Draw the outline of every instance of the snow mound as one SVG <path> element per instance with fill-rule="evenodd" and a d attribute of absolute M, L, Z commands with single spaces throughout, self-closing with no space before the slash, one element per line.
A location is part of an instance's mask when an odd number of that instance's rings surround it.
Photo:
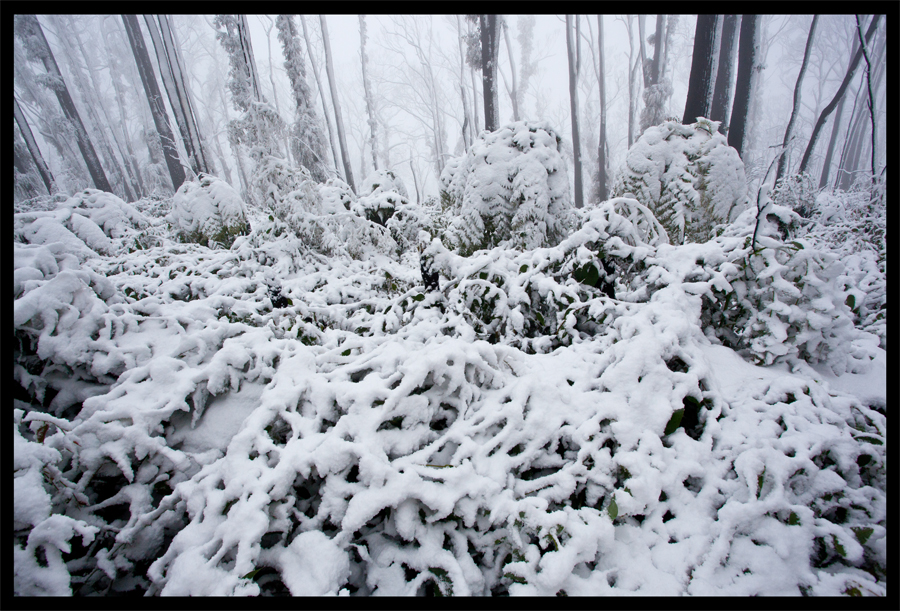
<path fill-rule="evenodd" d="M 173 207 L 168 219 L 176 227 L 180 241 L 214 245 L 229 248 L 237 236 L 246 235 L 250 228 L 246 215 L 245 205 L 237 192 L 226 182 L 213 176 L 203 174 L 197 182 L 187 181 L 178 190 L 173 199 Z"/>
<path fill-rule="evenodd" d="M 713 237 L 717 226 L 734 220 L 747 206 L 746 181 L 743 164 L 737 152 L 727 144 L 726 137 L 718 132 L 718 122 L 701 118 L 693 125 L 683 125 L 676 121 L 667 121 L 660 125 L 648 128 L 628 152 L 625 167 L 617 180 L 614 190 L 614 195 L 633 197 L 652 211 L 666 229 L 671 243 L 704 242 Z"/>

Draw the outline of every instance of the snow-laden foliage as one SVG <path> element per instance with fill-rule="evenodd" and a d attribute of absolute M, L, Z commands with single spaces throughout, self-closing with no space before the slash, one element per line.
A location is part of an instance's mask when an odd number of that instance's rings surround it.
<path fill-rule="evenodd" d="M 237 236 L 246 235 L 250 228 L 247 218 L 246 206 L 240 196 L 227 182 L 211 175 L 202 174 L 197 181 L 185 181 L 173 197 L 173 206 L 168 218 L 175 228 L 180 241 L 229 248 Z"/>
<path fill-rule="evenodd" d="M 650 209 L 666 229 L 671 243 L 704 242 L 714 236 L 716 227 L 733 220 L 747 207 L 746 182 L 743 164 L 737 152 L 727 144 L 727 138 L 718 132 L 719 123 L 702 118 L 692 125 L 685 125 L 673 120 L 648 128 L 628 152 L 625 165 L 617 180 L 614 190 L 614 195 L 633 197 Z"/>
<path fill-rule="evenodd" d="M 526 249 L 557 244 L 569 232 L 572 206 L 564 158 L 561 152 L 561 140 L 556 131 L 544 123 L 519 121 L 504 126 L 493 132 L 483 132 L 463 157 L 449 160 L 441 176 L 444 195 L 459 210 L 448 237 L 462 253 L 468 254 L 477 250 L 502 245 L 512 248 Z"/>
<path fill-rule="evenodd" d="M 568 595 L 637 594 L 825 594 L 886 594 L 886 356 L 848 301 L 866 302 L 883 289 L 883 269 L 851 287 L 826 225 L 774 204 L 762 220 L 755 253 L 750 246 L 756 216 L 747 212 L 708 243 L 669 244 L 666 231 L 639 200 L 619 198 L 575 213 L 577 230 L 554 246 L 519 251 L 495 247 L 464 258 L 433 239 L 421 255 L 439 275 L 439 290 L 424 291 L 415 250 L 398 260 L 368 245 L 357 260 L 336 243 L 328 258 L 284 217 L 251 208 L 253 230 L 224 251 L 160 236 L 160 245 L 130 253 L 83 253 L 61 239 L 15 244 L 14 591 L 19 594 L 313 595 L 317 594 Z M 319 211 L 295 189 L 297 210 L 340 227 L 384 228 L 347 210 L 355 201 L 336 181 L 319 189 Z M 819 200 L 829 219 L 856 218 L 843 195 Z M 16 236 L 35 223 L 16 215 Z"/>

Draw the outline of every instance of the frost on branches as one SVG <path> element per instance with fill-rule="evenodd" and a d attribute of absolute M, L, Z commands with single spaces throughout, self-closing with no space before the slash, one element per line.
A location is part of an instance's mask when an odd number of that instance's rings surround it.
<path fill-rule="evenodd" d="M 462 253 L 468 254 L 483 248 L 492 248 L 501 244 L 510 248 L 523 249 L 555 245 L 568 233 L 572 206 L 565 163 L 561 151 L 561 139 L 554 130 L 544 123 L 521 121 L 506 125 L 493 132 L 482 132 L 466 155 L 449 161 L 440 177 L 446 197 L 458 208 L 458 217 L 451 225 L 451 238 Z"/>
<path fill-rule="evenodd" d="M 14 214 L 14 592 L 19 595 L 565 595 L 886 595 L 886 360 L 877 333 L 885 329 L 883 199 L 820 193 L 809 219 L 774 202 L 761 220 L 754 251 L 755 210 L 745 211 L 708 241 L 679 244 L 640 199 L 621 197 L 572 213 L 573 230 L 550 245 L 485 248 L 462 256 L 436 239 L 435 206 L 413 206 L 388 172 L 372 176 L 359 199 L 339 179 L 318 185 L 306 173 L 271 163 L 263 172 L 279 178 L 266 208 L 242 207 L 252 228 L 225 249 L 178 241 L 179 232 L 240 206 L 213 178 L 178 191 L 170 213 L 186 225 L 166 225 L 169 203 L 141 201 L 130 207 L 111 195 L 87 190 L 52 207 Z M 555 150 L 548 129 L 517 127 L 526 151 L 495 145 L 482 161 L 463 157 L 448 174 L 464 206 L 492 166 L 518 170 L 506 183 L 511 194 L 530 177 L 552 195 L 555 178 L 524 157 Z M 442 279 L 440 291 L 424 290 L 417 249 L 400 247 L 399 234 L 431 239 L 422 252 Z M 382 196 L 398 202 L 383 226 L 364 215 Z M 852 242 L 863 253 L 853 260 L 841 245 Z"/>
<path fill-rule="evenodd" d="M 727 144 L 727 139 L 717 131 L 719 123 L 702 118 L 692 125 L 683 125 L 676 121 L 667 121 L 660 125 L 648 128 L 628 152 L 625 165 L 617 181 L 614 191 L 615 195 L 633 197 L 650 209 L 666 229 L 671 243 L 704 242 L 714 236 L 717 226 L 735 219 L 747 206 L 746 181 L 743 164 L 737 152 Z"/>

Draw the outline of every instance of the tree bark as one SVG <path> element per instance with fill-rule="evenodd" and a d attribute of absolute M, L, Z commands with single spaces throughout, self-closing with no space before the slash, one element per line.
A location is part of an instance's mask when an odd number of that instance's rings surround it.
<path fill-rule="evenodd" d="M 326 69 L 330 87 L 335 114 L 335 118 L 343 165 L 348 184 L 353 192 L 356 192 L 345 138 L 342 118 L 338 96 L 337 86 L 334 74 L 331 50 L 327 27 L 326 19 L 324 15 L 319 15 L 322 31 L 326 60 Z"/>
<path fill-rule="evenodd" d="M 377 137 L 376 130 L 377 125 L 374 113 L 374 103 L 368 78 L 367 69 L 366 38 L 366 28 L 365 15 L 358 15 L 360 30 L 360 51 L 364 91 L 370 131 L 370 144 L 373 161 L 374 170 L 378 171 Z"/>
<path fill-rule="evenodd" d="M 743 150 L 746 124 L 751 99 L 756 79 L 757 65 L 759 50 L 758 29 L 759 15 L 743 15 L 741 21 L 738 60 L 737 79 L 731 116 L 731 123 L 727 134 L 729 146 L 733 147 L 743 158 Z"/>
<path fill-rule="evenodd" d="M 785 131 L 782 145 L 783 153 L 779 159 L 775 181 L 776 185 L 783 178 L 785 170 L 788 164 L 788 159 L 789 153 L 787 148 L 792 136 L 793 130 L 800 107 L 801 90 L 803 78 L 807 68 L 818 19 L 818 15 L 814 15 L 810 28 L 803 58 L 795 86 L 793 100 L 793 106 L 792 113 Z"/>
<path fill-rule="evenodd" d="M 634 142 L 637 106 L 637 89 L 638 83 L 636 73 L 639 65 L 640 55 L 635 53 L 633 37 L 633 15 L 626 15 L 626 24 L 629 40 L 629 90 L 628 130 L 627 137 L 628 148 L 630 149 Z"/>
<path fill-rule="evenodd" d="M 497 84 L 496 80 L 497 70 L 499 23 L 497 15 L 479 15 L 481 39 L 481 55 L 485 121 L 485 130 L 490 131 L 497 130 L 499 122 Z"/>
<path fill-rule="evenodd" d="M 871 80 L 871 76 L 872 68 L 867 48 L 866 42 L 863 40 L 862 29 L 858 15 L 856 15 L 856 29 L 866 66 L 865 80 L 867 85 L 868 97 L 867 104 L 869 111 L 871 126 L 871 172 L 873 185 L 876 180 L 876 167 L 875 163 L 876 145 L 875 103 Z"/>
<path fill-rule="evenodd" d="M 35 15 L 22 15 L 17 17 L 23 26 L 27 36 L 32 37 L 38 48 L 38 52 L 47 72 L 55 80 L 52 88 L 67 119 L 73 126 L 78 147 L 85 161 L 89 173 L 96 188 L 103 191 L 112 192 L 101 163 L 76 108 L 38 20 Z"/>
<path fill-rule="evenodd" d="M 806 172 L 813 151 L 820 132 L 829 115 L 833 112 L 839 100 L 844 94 L 850 82 L 862 56 L 862 47 L 854 55 L 848 68 L 845 76 L 837 92 L 834 97 L 821 113 L 815 125 L 811 136 L 799 168 L 799 172 Z M 869 27 L 865 37 L 866 42 L 870 41 L 878 25 L 881 15 L 875 15 Z"/>
<path fill-rule="evenodd" d="M 145 44 L 136 15 L 122 15 L 123 21 L 148 101 L 164 155 L 173 185 L 176 192 L 185 180 L 185 173 L 179 159 L 177 149 L 150 59 L 149 53 Z"/>
<path fill-rule="evenodd" d="M 323 110 L 323 114 L 329 136 L 329 141 L 333 157 L 335 172 L 341 165 L 340 158 L 334 136 L 334 130 L 328 112 L 324 88 L 320 80 L 319 69 L 319 65 L 315 57 L 310 36 L 306 24 L 305 19 L 303 15 L 299 15 L 300 20 L 304 35 L 317 88 L 322 104 Z"/>
<path fill-rule="evenodd" d="M 599 70 L 600 121 L 600 129 L 598 151 L 598 171 L 597 192 L 598 202 L 606 201 L 608 194 L 608 164 L 606 122 L 607 113 L 605 83 L 604 46 L 602 15 L 597 14 L 598 28 Z"/>
<path fill-rule="evenodd" d="M 264 99 L 262 95 L 259 80 L 258 71 L 252 49 L 248 22 L 245 14 L 240 14 L 237 20 L 238 33 L 244 60 L 249 73 L 254 100 L 261 103 Z"/>
<path fill-rule="evenodd" d="M 577 77 L 578 77 L 577 52 L 578 40 L 573 35 L 572 30 L 574 26 L 572 22 L 572 15 L 566 15 L 566 36 L 569 80 L 570 106 L 570 111 L 572 132 L 574 176 L 574 203 L 576 208 L 583 208 L 583 196 L 581 166 L 580 141 L 578 122 Z"/>
<path fill-rule="evenodd" d="M 460 16 L 456 14 L 457 30 L 457 38 L 459 54 L 459 86 L 464 115 L 464 119 L 462 133 L 465 149 L 468 150 L 474 140 L 475 133 L 475 128 L 474 121 L 471 117 L 471 111 L 466 91 L 465 80 L 465 53 L 462 42 L 462 26 Z"/>
<path fill-rule="evenodd" d="M 725 15 L 723 21 L 721 40 L 718 59 L 718 65 L 710 117 L 710 119 L 721 122 L 719 133 L 727 134 L 734 73 L 734 59 L 736 48 L 739 15 Z"/>
<path fill-rule="evenodd" d="M 510 95 L 513 111 L 513 121 L 520 121 L 520 116 L 518 104 L 518 96 L 516 70 L 514 59 L 513 52 L 508 33 L 508 25 L 504 19 L 502 27 L 510 65 L 511 73 L 512 88 Z"/>
<path fill-rule="evenodd" d="M 15 120 L 24 139 L 29 152 L 40 175 L 48 191 L 51 195 L 57 190 L 51 173 L 39 149 L 24 115 L 21 110 L 17 98 L 14 101 L 14 110 Z"/>
<path fill-rule="evenodd" d="M 824 189 L 829 180 L 830 167 L 831 165 L 844 105 L 847 96 L 841 98 L 836 113 L 831 135 L 819 184 L 819 189 Z"/>
<path fill-rule="evenodd" d="M 174 33 L 167 15 L 157 15 L 163 44 L 167 58 L 172 71 L 176 94 L 182 108 L 193 156 L 194 170 L 197 174 L 202 173 L 211 173 L 211 165 L 204 150 L 198 122 L 191 102 L 190 93 L 180 51 L 174 37 Z"/>
<path fill-rule="evenodd" d="M 699 117 L 709 117 L 712 88 L 714 76 L 716 53 L 715 45 L 716 33 L 716 15 L 698 15 L 695 33 L 691 70 L 683 120 L 683 124 L 691 124 L 696 122 Z"/>

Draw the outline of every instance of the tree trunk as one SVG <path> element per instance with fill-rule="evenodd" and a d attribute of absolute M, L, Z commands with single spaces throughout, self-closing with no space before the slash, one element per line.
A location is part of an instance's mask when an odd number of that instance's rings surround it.
<path fill-rule="evenodd" d="M 598 171 L 597 192 L 598 202 L 606 201 L 608 194 L 608 149 L 606 129 L 606 121 L 607 113 L 605 83 L 604 45 L 602 15 L 597 15 L 598 27 L 599 71 L 600 119 L 600 129 L 598 151 Z"/>
<path fill-rule="evenodd" d="M 27 33 L 38 47 L 38 52 L 47 72 L 54 81 L 53 90 L 66 117 L 73 126 L 78 147 L 85 161 L 89 173 L 96 188 L 103 191 L 113 192 L 103 170 L 102 165 L 79 115 L 38 20 L 35 15 L 23 15 L 18 17 Z"/>
<path fill-rule="evenodd" d="M 186 123 L 186 127 L 191 149 L 189 156 L 192 162 L 195 173 L 210 173 L 211 165 L 203 148 L 199 127 L 191 101 L 189 88 L 179 48 L 174 39 L 174 33 L 167 15 L 158 15 L 157 18 L 159 23 L 163 45 L 166 51 L 167 60 L 171 68 L 176 93 Z M 189 144 L 186 139 L 185 144 Z"/>
<path fill-rule="evenodd" d="M 759 51 L 758 29 L 759 15 L 743 15 L 741 21 L 738 60 L 737 79 L 731 116 L 731 124 L 728 131 L 728 144 L 737 151 L 739 155 L 743 156 L 743 150 L 747 117 L 756 79 L 758 57 Z"/>
<path fill-rule="evenodd" d="M 709 118 L 721 122 L 719 133 L 727 134 L 734 73 L 734 59 L 736 48 L 739 15 L 725 15 L 723 21 L 721 40 L 718 58 L 718 65 L 712 104 Z"/>
<path fill-rule="evenodd" d="M 875 163 L 876 145 L 875 102 L 871 80 L 872 67 L 867 48 L 866 42 L 863 40 L 862 29 L 858 15 L 856 15 L 856 29 L 866 66 L 865 80 L 867 87 L 868 96 L 867 105 L 869 111 L 871 126 L 871 172 L 873 185 L 876 180 L 876 167 Z"/>
<path fill-rule="evenodd" d="M 513 111 L 513 121 L 520 121 L 520 116 L 518 104 L 518 96 L 516 70 L 513 53 L 508 32 L 508 25 L 504 19 L 502 27 L 510 65 L 511 73 L 512 88 L 510 95 Z"/>
<path fill-rule="evenodd" d="M 792 113 L 785 131 L 782 146 L 783 152 L 779 160 L 777 169 L 775 182 L 776 184 L 781 180 L 788 165 L 788 161 L 789 153 L 787 148 L 792 137 L 793 130 L 800 107 L 800 102 L 802 82 L 807 68 L 818 19 L 818 15 L 814 15 L 810 28 L 803 58 L 794 91 L 793 104 Z"/>
<path fill-rule="evenodd" d="M 374 112 L 374 103 L 368 78 L 367 69 L 366 38 L 366 28 L 365 15 L 358 15 L 360 30 L 360 36 L 361 42 L 360 50 L 363 82 L 367 113 L 370 132 L 370 144 L 374 169 L 378 171 L 377 137 L 376 130 L 377 125 Z"/>
<path fill-rule="evenodd" d="M 319 66 L 314 53 L 311 39 L 309 35 L 304 16 L 299 15 L 309 55 L 313 73 L 316 83 L 318 93 L 322 103 L 323 110 L 323 114 L 329 136 L 329 141 L 333 157 L 335 172 L 341 166 L 340 159 L 334 136 L 334 130 L 329 115 L 327 107 L 324 88 L 320 81 Z"/>
<path fill-rule="evenodd" d="M 499 49 L 499 23 L 497 15 L 480 15 L 481 51 L 482 77 L 485 120 L 485 131 L 495 131 L 499 127 L 497 81 L 496 83 L 498 53 Z"/>
<path fill-rule="evenodd" d="M 19 106 L 17 98 L 14 102 L 14 110 L 15 120 L 24 139 L 29 152 L 40 175 L 48 191 L 51 195 L 57 190 L 51 173 L 41 154 L 30 128 Z"/>
<path fill-rule="evenodd" d="M 580 138 L 578 126 L 577 72 L 577 52 L 578 40 L 573 35 L 572 30 L 574 26 L 572 15 L 566 15 L 566 36 L 569 80 L 570 109 L 572 132 L 574 176 L 574 203 L 576 208 L 583 208 L 583 194 L 581 169 Z"/>
<path fill-rule="evenodd" d="M 144 41 L 136 15 L 122 15 L 127 35 L 136 61 L 143 86 L 147 96 L 157 133 L 159 134 L 161 146 L 174 188 L 176 192 L 185 180 L 184 170 L 180 162 L 173 134 L 170 127 L 147 48 Z"/>
<path fill-rule="evenodd" d="M 629 40 L 629 82 L 628 89 L 629 93 L 628 128 L 627 138 L 628 148 L 630 149 L 634 142 L 637 106 L 637 89 L 638 83 L 636 74 L 640 57 L 639 54 L 635 54 L 633 38 L 633 24 L 632 26 L 633 15 L 626 15 L 626 24 Z"/>
<path fill-rule="evenodd" d="M 330 86 L 335 115 L 336 125 L 344 169 L 348 184 L 353 192 L 356 192 L 346 142 L 336 82 L 334 74 L 331 50 L 327 27 L 326 19 L 324 15 L 319 15 L 322 31 L 326 60 L 326 70 Z"/>
<path fill-rule="evenodd" d="M 850 82 L 862 56 L 862 49 L 861 47 L 853 57 L 841 85 L 834 97 L 821 113 L 815 125 L 808 145 L 805 152 L 799 168 L 799 173 L 806 171 L 813 151 L 820 132 L 829 115 L 833 112 L 839 100 L 844 94 Z M 869 27 L 865 37 L 866 42 L 870 41 L 878 25 L 881 15 L 875 15 Z"/>
<path fill-rule="evenodd" d="M 691 124 L 696 122 L 699 117 L 709 117 L 712 87 L 714 76 L 716 53 L 715 45 L 716 33 L 716 15 L 698 15 L 695 33 L 691 70 L 683 120 L 683 124 Z"/>
<path fill-rule="evenodd" d="M 820 190 L 825 188 L 829 180 L 830 169 L 842 115 L 844 104 L 847 96 L 841 98 L 837 109 L 830 139 L 819 185 Z"/>
<path fill-rule="evenodd" d="M 457 30 L 457 38 L 459 54 L 459 86 L 464 115 L 464 119 L 462 133 L 465 149 L 468 150 L 474 140 L 474 135 L 475 128 L 474 121 L 471 117 L 471 111 L 465 85 L 465 53 L 462 43 L 462 26 L 460 16 L 456 14 Z"/>
<path fill-rule="evenodd" d="M 248 22 L 245 14 L 238 15 L 237 23 L 238 33 L 245 65 L 249 73 L 253 97 L 255 101 L 262 102 L 264 99 L 262 95 L 259 80 L 258 71 L 252 49 Z"/>

